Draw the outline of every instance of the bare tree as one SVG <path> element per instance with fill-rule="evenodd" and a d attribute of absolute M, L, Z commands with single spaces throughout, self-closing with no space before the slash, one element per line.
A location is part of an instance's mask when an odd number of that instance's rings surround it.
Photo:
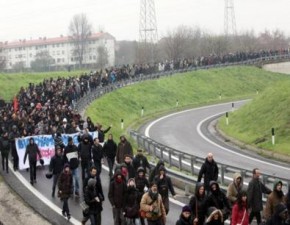
<path fill-rule="evenodd" d="M 105 46 L 99 46 L 97 49 L 98 56 L 97 59 L 97 66 L 102 69 L 106 67 L 108 64 L 108 52 Z"/>
<path fill-rule="evenodd" d="M 78 14 L 73 17 L 73 18 L 70 23 L 69 28 L 69 34 L 72 41 L 74 45 L 74 55 L 78 61 L 79 62 L 79 66 L 82 67 L 87 48 L 89 36 L 90 38 L 92 31 L 92 26 L 89 22 L 86 15 L 84 14 Z"/>
<path fill-rule="evenodd" d="M 37 72 L 49 71 L 50 69 L 51 64 L 53 64 L 54 60 L 50 55 L 48 51 L 40 51 L 42 52 L 38 52 L 35 56 L 35 60 L 31 62 L 31 66 L 32 70 L 36 71 Z"/>

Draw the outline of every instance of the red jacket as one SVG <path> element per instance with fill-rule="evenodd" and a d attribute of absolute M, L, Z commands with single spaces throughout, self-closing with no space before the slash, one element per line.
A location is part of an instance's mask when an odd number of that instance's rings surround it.
<path fill-rule="evenodd" d="M 237 204 L 238 203 L 235 203 L 232 209 L 232 218 L 231 225 L 235 225 L 239 224 L 244 225 L 249 225 L 249 216 L 248 211 L 246 207 L 247 206 L 243 206 L 242 210 L 240 210 Z M 242 222 L 243 219 L 243 224 Z M 245 213 L 245 217 L 244 215 Z M 244 220 L 243 218 L 244 216 Z"/>

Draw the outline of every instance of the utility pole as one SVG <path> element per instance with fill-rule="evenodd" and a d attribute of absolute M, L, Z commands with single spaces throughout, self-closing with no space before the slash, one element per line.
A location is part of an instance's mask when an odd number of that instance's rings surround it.
<path fill-rule="evenodd" d="M 224 32 L 226 37 L 231 36 L 237 36 L 236 25 L 235 14 L 234 9 L 234 5 L 233 1 L 235 0 L 225 0 L 224 18 Z"/>
<path fill-rule="evenodd" d="M 141 63 L 154 63 L 156 54 L 155 53 L 156 50 L 155 45 L 157 43 L 158 39 L 157 26 L 155 10 L 155 5 L 154 0 L 140 0 L 140 13 L 139 34 L 139 61 L 141 61 Z"/>

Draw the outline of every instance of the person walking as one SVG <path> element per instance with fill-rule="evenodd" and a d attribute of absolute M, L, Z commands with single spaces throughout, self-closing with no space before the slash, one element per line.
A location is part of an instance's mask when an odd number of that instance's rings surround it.
<path fill-rule="evenodd" d="M 72 194 L 73 186 L 73 179 L 69 164 L 65 164 L 62 172 L 59 177 L 58 182 L 58 196 L 63 203 L 62 211 L 62 215 L 65 217 L 67 217 L 68 221 L 71 217 L 69 207 L 68 200 Z"/>
<path fill-rule="evenodd" d="M 268 195 L 265 208 L 264 215 L 265 219 L 270 219 L 271 217 L 274 213 L 275 206 L 279 204 L 280 203 L 286 203 L 285 200 L 284 194 L 282 190 L 283 185 L 282 181 L 275 181 L 273 187 L 273 191 Z"/>
<path fill-rule="evenodd" d="M 82 178 L 83 182 L 85 179 L 89 174 L 89 169 L 91 165 L 92 158 L 92 154 L 91 151 L 92 145 L 89 139 L 90 139 L 88 135 L 84 135 L 81 142 L 79 143 L 78 148 L 81 160 Z"/>
<path fill-rule="evenodd" d="M 210 191 L 210 187 L 209 185 L 210 181 L 217 181 L 218 177 L 219 170 L 217 165 L 214 159 L 213 160 L 213 155 L 212 153 L 208 153 L 204 163 L 203 163 L 199 172 L 198 178 L 197 182 L 201 182 L 203 176 L 205 188 L 208 193 Z"/>
<path fill-rule="evenodd" d="M 196 185 L 195 192 L 195 194 L 190 198 L 189 205 L 191 210 L 193 221 L 195 225 L 203 225 L 205 220 L 206 212 L 206 201 L 205 188 L 203 183 L 198 182 Z"/>
<path fill-rule="evenodd" d="M 109 176 L 112 177 L 113 173 L 113 169 L 115 161 L 116 154 L 117 150 L 117 145 L 113 139 L 113 135 L 111 134 L 108 135 L 108 139 L 105 143 L 103 147 L 103 151 L 104 155 L 106 158 L 108 164 L 109 170 Z"/>
<path fill-rule="evenodd" d="M 244 191 L 242 191 L 238 193 L 237 198 L 234 205 L 233 204 L 231 220 L 231 225 L 249 225 L 249 216 L 247 204 L 247 193 Z"/>
<path fill-rule="evenodd" d="M 72 137 L 68 137 L 68 145 L 65 147 L 63 156 L 64 162 L 69 164 L 71 172 L 73 177 L 74 185 L 74 193 L 76 197 L 79 197 L 79 174 L 78 170 L 79 164 L 79 152 L 77 146 L 74 144 L 73 139 Z"/>
<path fill-rule="evenodd" d="M 9 133 L 9 137 L 11 153 L 13 158 L 13 167 L 14 171 L 17 171 L 19 168 L 19 158 L 16 147 L 16 138 L 19 138 L 20 136 L 20 134 L 18 130 L 16 125 L 13 125 L 12 128 L 11 132 Z"/>
<path fill-rule="evenodd" d="M 154 182 L 151 182 L 149 191 L 145 193 L 142 197 L 140 204 L 140 210 L 144 211 L 146 215 L 147 223 L 149 225 L 165 225 L 166 223 L 166 213 L 165 208 L 163 204 L 161 195 L 158 192 L 158 188 L 157 183 L 153 181 Z"/>
<path fill-rule="evenodd" d="M 28 155 L 29 164 L 30 176 L 30 181 L 31 185 L 32 185 L 37 182 L 36 179 L 36 173 L 37 155 L 38 155 L 40 160 L 42 157 L 40 151 L 37 144 L 35 143 L 33 138 L 32 137 L 29 139 L 29 143 L 26 147 L 26 149 L 24 157 L 23 164 L 25 164 Z"/>
<path fill-rule="evenodd" d="M 176 221 L 176 225 L 192 225 L 194 224 L 191 216 L 191 207 L 187 205 L 186 205 L 182 207 L 182 211 L 180 215 L 178 220 Z"/>
<path fill-rule="evenodd" d="M 120 136 L 120 141 L 117 147 L 116 158 L 117 163 L 120 164 L 124 162 L 125 156 L 125 155 L 129 155 L 132 159 L 133 155 L 133 150 L 131 144 L 126 138 L 127 137 L 123 136 L 124 135 Z"/>
<path fill-rule="evenodd" d="M 92 225 L 101 225 L 101 213 L 103 209 L 102 204 L 102 203 L 104 200 L 102 190 L 100 190 L 98 189 L 99 185 L 95 185 L 97 184 L 97 179 L 93 178 L 89 178 L 87 185 L 85 189 L 84 195 L 84 199 L 86 203 L 89 207 L 89 216 L 91 224 Z M 83 221 L 82 224 L 85 224 Z"/>
<path fill-rule="evenodd" d="M 281 203 L 278 203 L 275 207 L 275 213 L 266 221 L 265 225 L 289 225 L 290 223 L 289 219 L 288 214 L 289 213 L 285 204 Z"/>
<path fill-rule="evenodd" d="M 53 177 L 52 195 L 53 199 L 55 196 L 55 192 L 58 179 L 63 169 L 64 163 L 64 161 L 62 157 L 62 148 L 59 146 L 56 147 L 55 155 L 51 158 L 49 166 L 49 171 L 52 173 Z"/>
<path fill-rule="evenodd" d="M 127 188 L 126 181 L 121 172 L 119 169 L 117 169 L 111 182 L 110 181 L 108 196 L 110 202 L 112 206 L 114 222 L 114 225 L 125 225 L 125 220 L 123 212 L 124 212 L 125 200 L 126 200 Z"/>
<path fill-rule="evenodd" d="M 99 139 L 98 138 L 94 138 L 94 144 L 92 146 L 92 150 L 91 148 L 93 160 L 95 167 L 96 165 L 98 176 L 99 176 L 102 170 L 103 151 L 103 147 L 102 146 L 99 142 Z"/>
<path fill-rule="evenodd" d="M 134 168 L 135 172 L 136 173 L 137 173 L 137 169 L 141 167 L 143 167 L 146 172 L 146 170 L 147 168 L 150 172 L 150 168 L 151 168 L 149 163 L 147 159 L 143 154 L 143 150 L 138 148 L 137 153 L 133 159 L 132 164 Z"/>
<path fill-rule="evenodd" d="M 240 173 L 235 173 L 233 176 L 233 181 L 228 185 L 227 192 L 227 197 L 232 205 L 234 205 L 237 199 L 238 194 L 242 191 L 243 185 L 243 180 Z"/>
<path fill-rule="evenodd" d="M 209 207 L 207 211 L 207 218 L 205 224 L 206 225 L 223 225 L 224 223 L 223 215 L 221 211 L 221 210 L 218 209 L 214 207 Z"/>
<path fill-rule="evenodd" d="M 140 202 L 138 202 L 138 190 L 136 189 L 135 180 L 132 178 L 131 177 L 128 181 L 127 186 L 127 190 L 124 209 L 124 214 L 126 222 L 126 225 L 139 225 L 139 214 Z"/>
<path fill-rule="evenodd" d="M 161 166 L 160 165 L 159 172 L 159 176 L 158 174 L 155 178 L 155 183 L 156 181 L 158 189 L 158 193 L 161 195 L 164 206 L 166 211 L 166 215 L 168 214 L 169 210 L 169 191 L 170 191 L 174 199 L 176 194 L 173 186 L 171 180 L 171 178 L 167 176 L 165 167 Z"/>
<path fill-rule="evenodd" d="M 10 149 L 10 145 L 8 137 L 8 132 L 4 132 L 3 136 L 0 140 L 0 147 L 2 162 L 2 168 L 4 172 L 6 169 L 6 173 L 9 173 L 8 164 L 8 160 Z"/>
<path fill-rule="evenodd" d="M 248 202 L 248 206 L 250 210 L 249 221 L 250 225 L 254 217 L 256 217 L 257 223 L 258 225 L 261 224 L 262 220 L 261 216 L 261 212 L 263 208 L 262 194 L 270 194 L 271 190 L 263 184 L 260 180 L 260 176 L 261 174 L 259 169 L 258 168 L 254 168 L 252 172 L 253 175 L 251 180 L 249 183 L 247 190 Z"/>

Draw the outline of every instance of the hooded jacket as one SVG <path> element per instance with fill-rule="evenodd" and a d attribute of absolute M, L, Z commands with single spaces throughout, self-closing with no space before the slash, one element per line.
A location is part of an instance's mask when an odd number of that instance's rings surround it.
<path fill-rule="evenodd" d="M 199 183 L 204 175 L 204 179 L 205 189 L 208 190 L 209 190 L 209 185 L 210 181 L 217 181 L 218 177 L 218 173 L 219 173 L 218 167 L 216 163 L 213 158 L 211 162 L 206 158 L 205 161 L 202 166 L 199 172 L 198 179 L 198 181 Z"/>
<path fill-rule="evenodd" d="M 159 167 L 162 166 L 164 166 L 165 165 L 163 160 L 159 160 L 155 167 L 150 174 L 149 179 L 149 183 L 151 183 L 154 179 L 157 174 L 158 176 L 159 171 Z"/>
<path fill-rule="evenodd" d="M 159 194 L 163 197 L 161 198 L 168 198 L 169 192 L 170 191 L 173 196 L 176 195 L 171 181 L 171 178 L 166 175 L 166 171 L 165 167 L 161 165 L 159 168 L 159 173 L 155 178 L 155 180 L 157 184 Z M 164 174 L 162 180 L 160 177 L 160 171 L 164 171 Z"/>
<path fill-rule="evenodd" d="M 119 169 L 118 168 L 115 172 L 114 176 L 110 183 L 108 195 L 109 200 L 112 206 L 116 207 L 117 208 L 124 208 L 125 204 L 126 195 L 127 193 L 127 189 L 126 182 L 124 177 Z M 121 175 L 121 179 L 120 180 L 117 178 L 120 174 Z"/>
<path fill-rule="evenodd" d="M 221 211 L 221 210 L 218 209 L 214 207 L 210 207 L 209 209 L 208 207 L 207 216 L 206 225 L 223 225 L 223 215 Z M 214 216 L 217 213 L 219 215 L 219 219 L 217 220 L 213 220 Z"/>
<path fill-rule="evenodd" d="M 236 202 L 238 193 L 240 193 L 242 191 L 243 185 L 243 180 L 240 173 L 235 173 L 233 176 L 233 182 L 230 183 L 227 189 L 227 197 L 232 204 L 234 204 Z M 237 184 L 237 179 L 240 178 L 241 178 L 241 182 L 239 186 Z"/>
<path fill-rule="evenodd" d="M 196 185 L 195 193 L 194 196 L 191 197 L 189 204 L 189 205 L 191 209 L 193 219 L 194 218 L 198 217 L 198 225 L 203 225 L 204 221 L 205 221 L 206 211 L 206 201 L 205 190 L 203 195 L 198 194 L 201 187 L 204 187 L 204 184 L 200 182 L 199 181 Z M 196 210 L 197 208 L 197 212 Z"/>
<path fill-rule="evenodd" d="M 42 157 L 39 149 L 36 143 L 34 143 L 34 139 L 32 138 L 29 139 L 29 144 L 27 145 L 26 150 L 24 157 L 24 164 L 25 162 L 28 154 L 30 164 L 32 162 L 36 162 L 37 160 L 37 155 L 38 155 L 40 159 Z M 33 141 L 33 143 L 30 142 Z"/>
<path fill-rule="evenodd" d="M 284 219 L 283 217 L 283 213 L 287 213 L 287 207 L 282 203 L 278 203 L 275 207 L 275 212 L 271 218 L 267 220 L 266 225 L 284 225 L 289 224 L 289 221 L 286 221 L 285 217 Z"/>
<path fill-rule="evenodd" d="M 278 191 L 277 188 L 278 184 L 279 184 L 283 185 L 281 181 L 276 181 L 273 186 L 273 190 L 271 194 L 269 194 L 267 199 L 265 208 L 264 215 L 266 219 L 269 219 L 274 213 L 275 206 L 279 204 L 280 203 L 285 203 L 285 200 L 283 191 Z"/>

